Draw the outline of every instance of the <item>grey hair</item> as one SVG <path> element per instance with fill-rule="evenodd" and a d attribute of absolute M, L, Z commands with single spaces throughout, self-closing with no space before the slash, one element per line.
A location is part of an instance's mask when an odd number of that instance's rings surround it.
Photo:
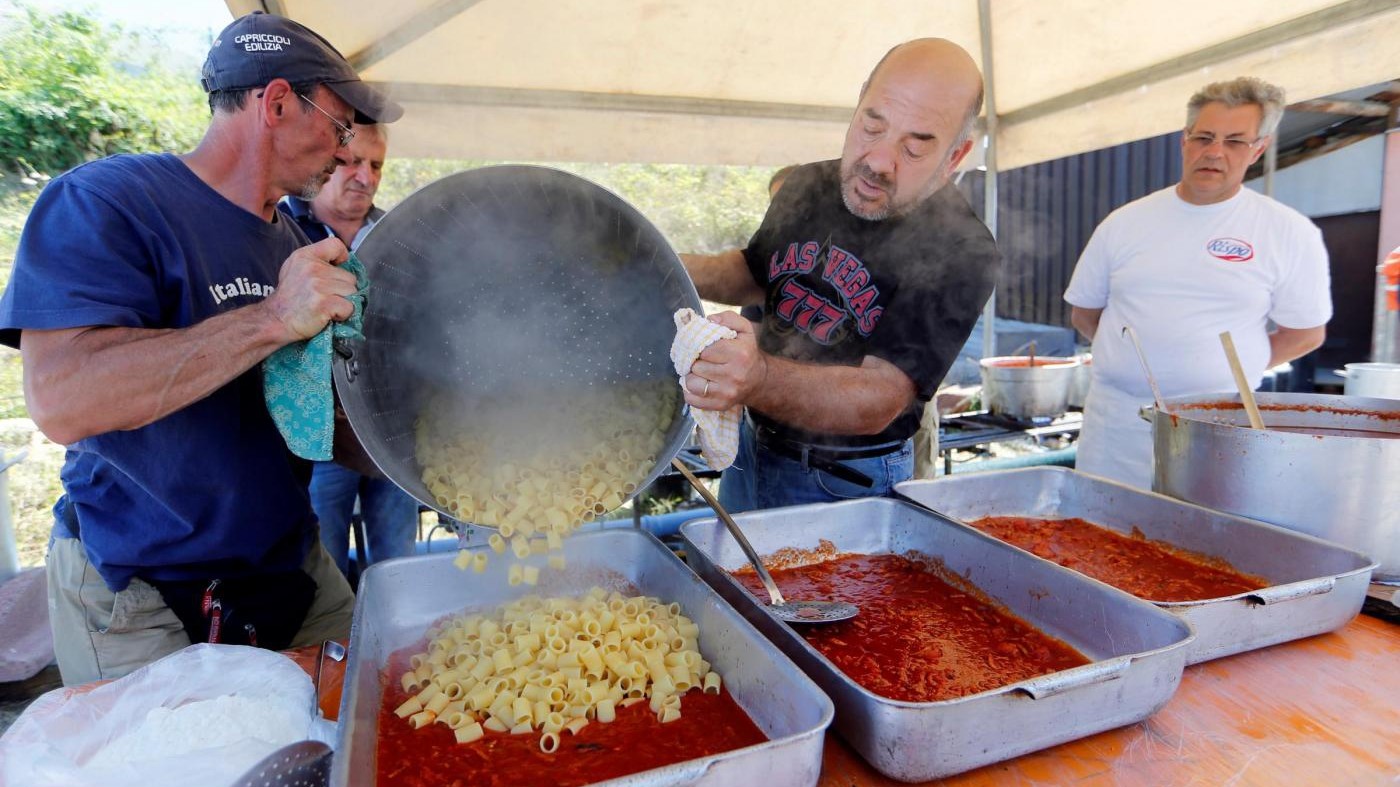
<path fill-rule="evenodd" d="M 1259 128 L 1259 135 L 1272 137 L 1282 119 L 1286 105 L 1284 89 L 1254 77 L 1239 77 L 1232 80 L 1212 83 L 1201 89 L 1190 98 L 1187 105 L 1187 129 L 1193 128 L 1203 107 L 1207 104 L 1215 102 L 1223 103 L 1226 107 L 1231 108 L 1253 104 L 1260 107 L 1262 115 Z"/>
<path fill-rule="evenodd" d="M 366 124 L 355 123 L 356 134 L 363 133 L 376 136 L 387 145 L 389 139 L 389 129 L 387 125 L 382 123 Z"/>
<path fill-rule="evenodd" d="M 207 98 L 211 114 L 221 111 L 228 113 L 235 113 L 243 110 L 246 105 L 248 96 L 255 91 L 260 91 L 266 88 L 253 87 L 224 90 L 218 90 L 208 93 Z M 291 84 L 291 89 L 294 94 L 308 97 L 322 83 L 312 82 Z M 303 114 L 308 114 L 313 111 L 311 107 L 303 104 L 301 110 Z"/>
<path fill-rule="evenodd" d="M 977 94 L 964 117 L 963 124 L 958 137 L 955 141 L 953 147 L 957 147 L 972 136 L 983 105 L 985 89 L 980 86 Z"/>

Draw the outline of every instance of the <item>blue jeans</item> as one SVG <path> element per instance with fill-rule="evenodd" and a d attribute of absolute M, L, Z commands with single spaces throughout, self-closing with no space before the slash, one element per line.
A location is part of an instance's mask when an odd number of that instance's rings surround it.
<path fill-rule="evenodd" d="M 365 552 L 365 565 L 392 558 L 414 554 L 418 521 L 418 505 L 416 500 L 387 480 L 363 476 L 338 464 L 326 461 L 315 463 L 310 488 L 312 506 L 319 520 L 321 541 L 343 574 L 349 575 L 349 536 L 355 501 L 358 494 L 367 543 L 358 546 Z"/>
<path fill-rule="evenodd" d="M 746 420 L 741 424 L 739 448 L 734 464 L 723 472 L 720 485 L 719 502 L 732 512 L 870 497 L 888 496 L 896 483 L 912 478 L 914 462 L 912 440 L 906 441 L 900 448 L 882 456 L 841 461 L 844 465 L 871 478 L 874 486 L 866 488 L 835 477 L 824 471 L 805 466 L 801 461 L 775 453 L 756 441 L 751 425 Z"/>

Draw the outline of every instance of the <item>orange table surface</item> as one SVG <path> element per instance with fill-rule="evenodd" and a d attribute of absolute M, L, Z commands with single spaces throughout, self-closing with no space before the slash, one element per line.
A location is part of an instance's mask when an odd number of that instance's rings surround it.
<path fill-rule="evenodd" d="M 1362 615 L 1339 631 L 1188 667 L 1178 691 L 1164 707 L 1144 722 L 1102 733 L 931 783 L 956 786 L 1025 785 L 1364 785 L 1400 783 L 1400 626 Z M 822 787 L 869 787 L 904 784 L 878 774 L 834 732 L 828 732 L 820 781 Z M 322 706 L 328 718 L 336 718 L 344 665 L 326 661 Z M 317 647 L 288 652 L 312 673 Z"/>
<path fill-rule="evenodd" d="M 1371 785 L 1400 783 L 1400 626 L 1362 615 L 1338 631 L 1187 667 L 1179 690 L 1162 709 L 1147 720 L 931 783 L 963 787 L 990 785 Z M 903 784 L 879 775 L 835 734 L 829 732 L 819 786 L 859 787 Z"/>

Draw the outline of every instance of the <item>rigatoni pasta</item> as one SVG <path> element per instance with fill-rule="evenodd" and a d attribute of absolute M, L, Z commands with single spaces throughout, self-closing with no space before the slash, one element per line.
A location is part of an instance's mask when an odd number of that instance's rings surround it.
<path fill-rule="evenodd" d="M 666 432 L 682 405 L 673 380 L 605 387 L 597 392 L 571 391 L 546 402 L 537 397 L 516 403 L 464 403 L 458 398 L 442 394 L 430 400 L 415 423 L 415 450 L 425 486 L 441 508 L 460 521 L 498 529 L 487 541 L 497 555 L 509 550 L 517 560 L 562 550 L 562 537 L 621 505 L 647 477 L 664 447 Z M 484 571 L 485 555 L 459 561 L 458 568 Z M 529 423 L 529 432 L 541 436 L 531 444 L 522 444 L 518 426 Z M 551 568 L 562 569 L 562 560 L 549 562 Z"/>
<path fill-rule="evenodd" d="M 541 732 L 541 751 L 554 752 L 562 734 L 576 734 L 591 722 L 611 723 L 619 708 L 643 701 L 663 724 L 681 717 L 682 695 L 692 687 L 718 693 L 721 680 L 698 650 L 698 627 L 673 604 L 666 604 L 653 597 L 628 596 L 594 587 L 581 598 L 524 597 L 487 614 L 462 615 L 440 622 L 430 630 L 427 651 L 413 655 L 400 681 L 406 690 L 417 692 L 394 711 L 417 729 L 438 722 L 450 727 L 460 744 L 479 740 L 487 730 L 517 734 Z"/>

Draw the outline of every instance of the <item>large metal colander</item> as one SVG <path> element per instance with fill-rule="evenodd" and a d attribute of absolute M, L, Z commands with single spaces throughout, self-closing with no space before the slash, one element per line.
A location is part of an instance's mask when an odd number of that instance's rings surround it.
<path fill-rule="evenodd" d="M 584 178 L 542 166 L 498 166 L 458 173 L 422 188 L 380 220 L 357 250 L 371 283 L 362 340 L 337 343 L 335 386 L 356 435 L 383 473 L 422 503 L 457 519 L 479 521 L 449 507 L 424 478 L 424 443 L 449 432 L 490 441 L 482 461 L 492 467 L 566 453 L 582 440 L 600 447 L 630 477 L 623 500 L 651 482 L 686 441 L 693 425 L 683 406 L 669 357 L 675 309 L 701 305 L 678 257 L 657 229 L 623 199 Z M 624 429 L 599 432 L 595 408 L 631 419 L 631 432 L 653 433 L 657 449 L 650 456 L 630 457 L 608 441 Z"/>

